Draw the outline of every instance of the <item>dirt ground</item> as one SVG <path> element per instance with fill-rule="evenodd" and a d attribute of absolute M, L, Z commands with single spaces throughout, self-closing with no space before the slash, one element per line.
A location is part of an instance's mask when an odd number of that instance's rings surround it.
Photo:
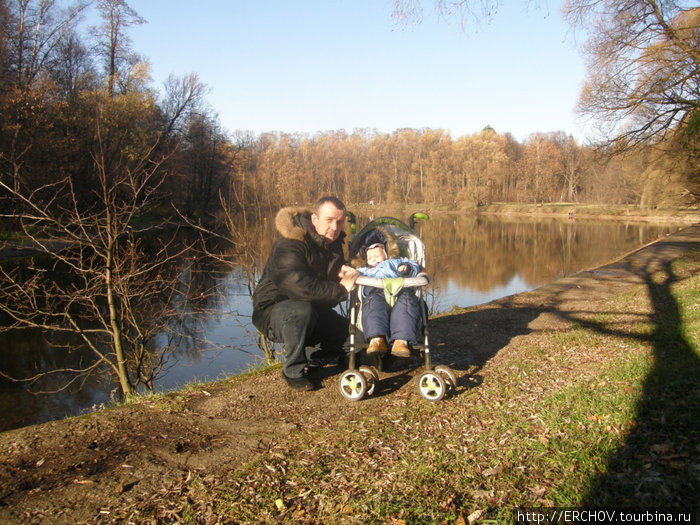
<path fill-rule="evenodd" d="M 330 363 L 317 373 L 318 388 L 311 392 L 292 392 L 283 382 L 279 369 L 217 384 L 206 385 L 159 400 L 144 401 L 82 417 L 9 431 L 0 435 L 0 523 L 95 523 L 117 509 L 147 503 L 149 499 L 159 497 L 198 470 L 215 477 L 238 468 L 267 450 L 272 443 L 283 441 L 295 433 L 359 417 L 339 392 L 338 381 L 342 368 Z M 436 363 L 449 364 L 457 373 L 459 389 L 476 388 L 489 374 L 488 362 L 500 351 L 511 344 L 527 345 L 527 338 L 542 330 L 559 329 L 568 322 L 560 312 L 593 311 L 610 295 L 642 282 L 641 274 L 700 246 L 700 225 L 695 225 L 643 248 L 607 266 L 575 274 L 540 289 L 465 310 L 457 310 L 430 322 L 430 339 Z M 367 403 L 380 413 L 392 404 L 404 402 L 408 396 L 419 396 L 414 379 L 421 369 L 394 366 L 382 374 L 381 391 L 359 403 Z"/>

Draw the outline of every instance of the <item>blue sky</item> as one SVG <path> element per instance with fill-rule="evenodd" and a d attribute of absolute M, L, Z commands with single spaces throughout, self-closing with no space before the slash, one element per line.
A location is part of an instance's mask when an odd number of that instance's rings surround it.
<path fill-rule="evenodd" d="M 423 22 L 406 28 L 396 27 L 391 19 L 392 0 L 201 0 L 195 8 L 191 0 L 129 0 L 129 4 L 148 23 L 129 29 L 134 50 L 150 60 L 154 85 L 158 90 L 169 73 L 180 76 L 194 72 L 209 89 L 207 98 L 226 130 L 276 131 L 309 133 L 366 128 L 388 133 L 402 127 L 444 129 L 454 138 L 477 132 L 489 124 L 499 133 L 510 132 L 521 142 L 534 132 L 564 131 L 583 141 L 585 134 L 573 111 L 586 73 L 573 35 L 558 14 L 558 3 L 543 1 L 538 9 L 524 7 L 529 2 L 508 2 L 492 20 L 463 30 L 456 21 L 440 21 L 432 10 L 433 0 L 426 0 Z"/>

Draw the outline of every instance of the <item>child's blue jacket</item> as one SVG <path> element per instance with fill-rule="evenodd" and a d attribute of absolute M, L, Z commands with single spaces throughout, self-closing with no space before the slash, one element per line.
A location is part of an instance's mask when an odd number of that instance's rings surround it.
<path fill-rule="evenodd" d="M 364 267 L 357 269 L 362 275 L 371 277 L 380 278 L 413 277 L 417 275 L 420 271 L 420 266 L 415 262 L 410 259 L 403 257 L 390 259 L 378 263 L 375 267 Z M 401 274 L 397 268 L 403 264 L 407 264 L 407 270 Z"/>

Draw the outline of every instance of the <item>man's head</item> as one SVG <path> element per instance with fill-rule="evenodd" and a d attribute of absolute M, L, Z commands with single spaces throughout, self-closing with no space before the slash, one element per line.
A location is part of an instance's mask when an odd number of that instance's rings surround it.
<path fill-rule="evenodd" d="M 378 263 L 387 260 L 387 255 L 385 250 L 383 244 L 377 243 L 368 247 L 365 252 L 366 262 L 369 267 L 375 267 Z"/>
<path fill-rule="evenodd" d="M 316 204 L 314 213 L 311 216 L 312 223 L 317 233 L 326 239 L 329 243 L 337 240 L 344 226 L 345 218 L 345 205 L 337 197 L 322 197 Z"/>

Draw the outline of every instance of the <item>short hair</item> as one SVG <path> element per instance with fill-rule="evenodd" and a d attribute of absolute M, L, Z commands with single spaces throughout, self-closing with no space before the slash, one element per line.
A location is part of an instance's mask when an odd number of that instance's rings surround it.
<path fill-rule="evenodd" d="M 346 207 L 342 201 L 336 197 L 332 196 L 323 196 L 316 202 L 314 210 L 317 215 L 322 205 L 328 203 L 332 203 L 338 210 L 346 211 Z"/>

